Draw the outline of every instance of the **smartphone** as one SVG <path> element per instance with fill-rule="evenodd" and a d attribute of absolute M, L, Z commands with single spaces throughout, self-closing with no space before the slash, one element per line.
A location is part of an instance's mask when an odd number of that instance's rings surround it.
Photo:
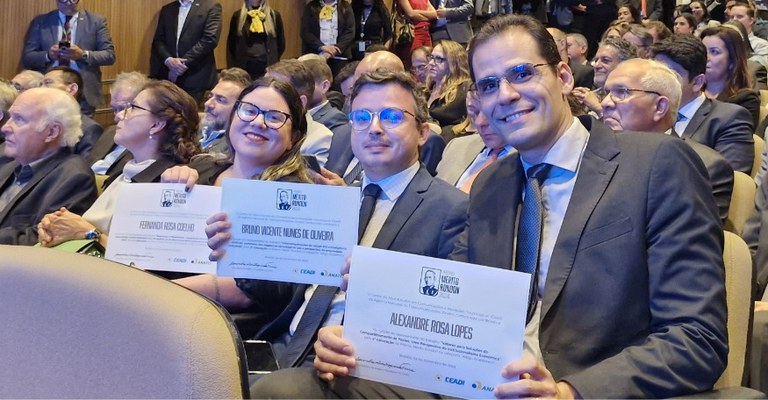
<path fill-rule="evenodd" d="M 243 342 L 245 347 L 247 368 L 249 375 L 253 375 L 266 374 L 278 370 L 278 364 L 271 343 L 261 340 L 244 340 Z"/>
<path fill-rule="evenodd" d="M 60 49 L 65 48 L 69 48 L 71 45 L 72 44 L 68 41 L 62 41 L 64 40 L 60 41 L 58 45 Z"/>
<path fill-rule="evenodd" d="M 318 173 L 320 173 L 320 168 L 321 168 L 318 161 L 317 160 L 316 156 L 312 155 L 305 155 L 303 156 L 308 168 Z"/>

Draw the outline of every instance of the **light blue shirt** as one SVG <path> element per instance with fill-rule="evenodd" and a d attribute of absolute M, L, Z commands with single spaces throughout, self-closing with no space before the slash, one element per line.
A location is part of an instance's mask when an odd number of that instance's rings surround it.
<path fill-rule="evenodd" d="M 176 44 L 177 49 L 176 52 L 176 56 L 180 58 L 180 54 L 178 54 L 178 42 L 180 38 L 185 22 L 192 6 L 193 0 L 179 0 L 180 5 L 178 19 L 177 27 Z"/>
<path fill-rule="evenodd" d="M 77 29 L 79 18 L 79 11 L 72 16 L 70 23 L 70 42 L 73 44 L 77 44 Z M 60 39 L 64 37 L 64 21 L 66 20 L 67 16 L 59 11 L 59 21 L 60 21 L 58 34 Z M 70 60 L 69 64 L 67 65 L 77 71 L 80 70 L 78 66 L 76 61 Z M 57 61 L 52 65 L 57 66 L 61 65 Z"/>
<path fill-rule="evenodd" d="M 459 188 L 463 187 L 467 180 L 475 174 L 483 166 L 490 156 L 491 149 L 485 146 L 482 151 L 478 154 L 474 160 L 464 172 L 455 185 L 455 187 Z M 506 145 L 499 153 L 496 160 L 500 160 L 510 154 L 515 149 L 510 145 Z"/>

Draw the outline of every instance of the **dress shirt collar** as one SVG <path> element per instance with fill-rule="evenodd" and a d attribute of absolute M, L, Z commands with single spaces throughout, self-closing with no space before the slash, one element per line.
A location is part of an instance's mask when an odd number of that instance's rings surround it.
<path fill-rule="evenodd" d="M 330 102 L 326 98 L 326 100 L 322 102 L 318 105 L 308 110 L 309 114 L 310 114 L 313 116 L 323 107 Z"/>
<path fill-rule="evenodd" d="M 188 8 L 192 6 L 193 0 L 178 0 L 181 8 Z"/>
<path fill-rule="evenodd" d="M 498 160 L 508 155 L 514 148 L 510 145 L 505 145 L 499 152 L 497 156 Z M 481 152 L 482 156 L 486 158 L 490 155 L 492 149 L 486 146 Z"/>
<path fill-rule="evenodd" d="M 362 187 L 365 188 L 368 184 L 373 183 L 378 185 L 382 188 L 382 193 L 379 198 L 387 200 L 394 201 L 399 198 L 418 171 L 420 167 L 419 161 L 416 161 L 413 165 L 398 173 L 377 181 L 371 181 L 368 177 L 364 175 L 362 183 Z"/>
<path fill-rule="evenodd" d="M 549 176 L 554 176 L 558 173 L 554 170 L 564 170 L 576 173 L 590 135 L 588 130 L 584 127 L 576 117 L 573 117 L 573 122 L 542 159 L 540 162 L 550 164 L 556 167 Z M 521 157 L 522 163 L 526 171 L 533 165 L 527 162 Z M 573 151 L 578 148 L 580 151 Z"/>
<path fill-rule="evenodd" d="M 683 106 L 679 108 L 678 113 L 686 117 L 686 121 L 690 121 L 694 115 L 698 110 L 705 100 L 706 98 L 704 94 L 700 92 L 700 95 L 687 103 Z"/>
<path fill-rule="evenodd" d="M 65 22 L 68 16 L 60 11 L 58 12 L 59 18 L 59 20 L 62 21 L 62 25 L 64 20 Z M 72 15 L 72 20 L 75 21 L 79 16 L 79 11 Z"/>

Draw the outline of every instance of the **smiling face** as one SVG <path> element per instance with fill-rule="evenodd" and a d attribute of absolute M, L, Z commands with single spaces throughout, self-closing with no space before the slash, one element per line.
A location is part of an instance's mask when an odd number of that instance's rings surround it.
<path fill-rule="evenodd" d="M 396 83 L 387 83 L 383 84 L 369 84 L 362 86 L 351 104 L 351 111 L 366 110 L 376 113 L 386 108 L 399 108 L 412 114 L 405 113 L 403 121 L 399 125 L 387 129 L 382 126 L 378 117 L 374 117 L 370 125 L 367 129 L 357 131 L 353 129 L 351 144 L 353 152 L 363 166 L 366 174 L 371 180 L 377 181 L 403 171 L 418 161 L 419 153 L 419 147 L 425 143 L 429 129 L 425 124 L 418 124 L 415 118 L 416 107 L 413 95 L 410 91 Z"/>
<path fill-rule="evenodd" d="M 501 81 L 498 91 L 494 95 L 486 97 L 481 96 L 481 109 L 497 132 L 511 145 L 517 149 L 526 161 L 533 163 L 539 161 L 572 123 L 572 117 L 565 95 L 569 93 L 573 87 L 573 78 L 570 70 L 565 63 L 560 62 L 555 66 L 544 65 L 534 69 L 534 74 L 524 83 L 510 84 L 505 80 Z M 511 28 L 490 38 L 475 47 L 472 63 L 476 82 L 489 77 L 502 77 L 514 67 L 524 63 L 539 64 L 546 64 L 544 57 L 540 54 L 539 45 L 529 33 L 521 28 Z M 517 46 L 508 46 L 515 42 Z"/>
<path fill-rule="evenodd" d="M 292 148 L 292 135 L 293 123 L 290 117 L 280 129 L 274 129 L 265 125 L 263 114 L 259 114 L 252 122 L 243 121 L 236 112 L 232 120 L 229 132 L 229 138 L 235 153 L 235 161 L 262 169 L 271 166 L 279 157 Z M 278 91 L 270 87 L 259 87 L 242 97 L 243 102 L 251 103 L 263 111 L 274 110 L 290 115 L 289 106 Z"/>
<path fill-rule="evenodd" d="M 594 85 L 599 88 L 603 86 L 608 75 L 621 61 L 618 54 L 618 50 L 611 46 L 601 45 L 598 50 L 595 56 L 594 73 Z"/>
<path fill-rule="evenodd" d="M 208 126 L 215 130 L 220 130 L 224 129 L 229 121 L 230 116 L 236 100 L 243 88 L 233 82 L 227 81 L 221 81 L 211 90 L 210 97 L 205 103 L 205 113 L 201 122 L 203 126 Z"/>

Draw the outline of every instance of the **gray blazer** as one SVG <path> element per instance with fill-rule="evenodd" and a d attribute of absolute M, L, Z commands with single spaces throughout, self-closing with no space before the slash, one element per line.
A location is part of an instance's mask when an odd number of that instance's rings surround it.
<path fill-rule="evenodd" d="M 460 178 L 466 170 L 472 163 L 480 152 L 486 147 L 479 134 L 471 134 L 465 136 L 459 137 L 449 141 L 445 149 L 441 160 L 437 167 L 437 177 L 442 179 L 450 184 L 455 186 Z"/>
<path fill-rule="evenodd" d="M 588 117 L 580 119 L 590 134 L 567 210 L 551 257 L 541 309 L 539 339 L 544 361 L 556 381 L 565 380 L 584 398 L 668 397 L 709 390 L 724 370 L 728 352 L 723 258 L 723 235 L 703 164 L 687 144 L 667 136 L 629 132 L 613 133 L 603 124 Z M 516 215 L 526 181 L 519 155 L 513 154 L 483 170 L 471 189 L 467 226 L 452 257 L 458 260 L 508 269 L 512 267 Z"/>
<path fill-rule="evenodd" d="M 103 103 L 104 99 L 101 87 L 101 66 L 115 64 L 115 52 L 111 37 L 104 17 L 81 8 L 78 15 L 77 29 L 75 36 L 75 44 L 84 50 L 89 52 L 88 61 L 78 60 L 77 64 L 83 79 L 84 88 L 81 88 L 82 94 L 89 105 L 95 108 Z M 47 58 L 47 53 L 51 46 L 57 44 L 61 38 L 59 32 L 61 23 L 57 9 L 48 13 L 39 15 L 32 20 L 28 29 L 22 55 L 22 63 L 25 68 L 39 71 L 44 73 L 52 64 Z"/>
<path fill-rule="evenodd" d="M 445 0 L 445 4 L 444 8 L 448 11 L 446 18 L 448 22 L 446 28 L 450 40 L 465 44 L 469 42 L 473 35 L 472 29 L 469 21 L 470 17 L 474 12 L 474 2 L 471 0 Z M 440 0 L 430 0 L 436 10 L 439 6 Z"/>

